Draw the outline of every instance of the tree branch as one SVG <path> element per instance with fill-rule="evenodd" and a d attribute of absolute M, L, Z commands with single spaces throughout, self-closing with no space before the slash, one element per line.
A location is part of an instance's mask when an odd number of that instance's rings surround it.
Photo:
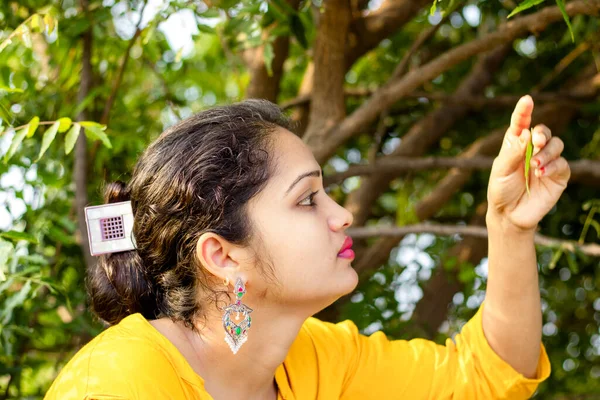
<path fill-rule="evenodd" d="M 461 98 L 482 93 L 492 80 L 495 73 L 501 66 L 509 50 L 509 46 L 503 46 L 480 57 L 469 73 L 462 81 L 453 96 L 413 125 L 403 137 L 401 144 L 387 157 L 396 156 L 417 157 L 425 153 L 430 146 L 437 141 L 458 121 L 465 117 L 471 110 L 467 104 L 459 100 Z M 363 225 L 370 214 L 371 206 L 383 191 L 389 186 L 389 182 L 397 176 L 393 174 L 379 174 L 363 181 L 360 187 L 351 193 L 346 200 L 345 207 L 353 213 L 355 225 Z"/>
<path fill-rule="evenodd" d="M 430 4 L 431 0 L 385 0 L 377 10 L 355 20 L 350 24 L 346 46 L 346 68 L 349 69 L 356 60 L 379 44 L 384 39 L 398 31 L 418 13 L 425 6 Z"/>
<path fill-rule="evenodd" d="M 436 58 L 417 70 L 412 71 L 399 80 L 390 82 L 377 91 L 370 99 L 326 134 L 327 141 L 307 141 L 319 163 L 326 161 L 340 145 L 356 134 L 368 128 L 381 112 L 400 99 L 413 91 L 418 87 L 461 62 L 477 54 L 511 41 L 527 32 L 540 32 L 553 22 L 561 21 L 563 17 L 558 7 L 546 7 L 539 12 L 513 20 L 503 25 L 496 31 L 450 50 Z M 582 14 L 590 15 L 597 14 L 600 9 L 600 0 L 581 0 L 571 2 L 566 5 L 567 15 L 572 16 Z"/>
<path fill-rule="evenodd" d="M 558 63 L 552 71 L 552 72 L 545 77 L 533 88 L 532 87 L 532 92 L 538 92 L 542 90 L 570 65 L 575 59 L 588 50 L 592 45 L 588 42 L 582 42 Z"/>
<path fill-rule="evenodd" d="M 301 106 L 294 110 L 291 117 L 296 126 L 294 130 L 299 137 L 305 136 L 304 135 L 308 126 L 310 101 L 314 75 L 314 65 L 313 61 L 309 61 L 307 66 L 298 92 L 299 96 L 308 98 L 308 101 L 301 105 Z"/>
<path fill-rule="evenodd" d="M 458 98 L 456 93 L 415 91 L 405 96 L 405 98 L 414 99 L 424 99 L 441 102 L 458 101 L 467 105 L 474 110 L 479 110 L 485 108 L 509 108 L 514 106 L 521 96 L 513 95 L 497 95 L 493 97 L 487 97 L 475 94 L 465 95 Z M 568 105 L 577 107 L 583 105 L 583 102 L 591 100 L 589 96 L 585 94 L 581 94 L 564 92 L 540 92 L 531 94 L 536 104 L 552 102 L 555 103 L 559 102 Z M 285 110 L 291 108 L 303 106 L 310 103 L 310 93 L 307 93 L 282 103 L 281 108 Z M 347 88 L 344 92 L 345 97 L 367 97 L 376 92 L 374 90 L 363 88 Z M 595 83 L 596 86 L 600 84 L 600 81 Z"/>
<path fill-rule="evenodd" d="M 325 186 L 340 182 L 352 176 L 368 176 L 376 174 L 389 174 L 400 175 L 412 171 L 416 171 L 432 169 L 438 169 L 457 168 L 463 170 L 482 170 L 491 169 L 494 159 L 493 157 L 477 155 L 471 158 L 451 157 L 425 157 L 421 158 L 407 157 L 382 157 L 373 164 L 365 165 L 353 165 L 345 171 L 332 175 L 326 176 L 324 179 Z M 583 177 L 595 180 L 598 185 L 600 185 L 600 161 L 584 159 L 568 162 L 571 169 L 571 181 L 577 182 Z"/>
<path fill-rule="evenodd" d="M 259 46 L 248 51 L 248 53 L 245 58 L 250 74 L 250 81 L 246 91 L 246 97 L 251 98 L 260 98 L 275 102 L 279 93 L 280 82 L 283 75 L 283 66 L 285 61 L 288 57 L 290 41 L 290 36 L 278 36 L 273 43 L 273 47 L 274 57 L 272 61 L 272 76 L 268 74 L 264 58 L 264 46 Z M 300 2 L 298 0 L 288 0 L 289 5 L 296 10 Z M 269 32 L 265 31 L 265 36 L 269 36 Z"/>
<path fill-rule="evenodd" d="M 378 10 L 367 15 L 353 19 L 345 39 L 344 62 L 345 66 L 344 73 L 348 70 L 357 59 L 376 46 L 379 42 L 400 29 L 417 14 L 424 5 L 428 4 L 431 0 L 386 0 Z M 299 122 L 298 135 L 302 136 L 308 124 L 308 113 L 306 109 L 299 109 L 294 116 L 294 120 Z M 314 69 L 311 64 L 305 71 L 302 88 L 300 95 L 312 91 Z M 321 23 L 322 16 L 317 10 L 315 19 Z M 365 0 L 358 0 L 362 4 L 369 3 Z M 357 10 L 349 4 L 348 9 Z M 362 10 L 362 5 L 357 8 Z"/>
<path fill-rule="evenodd" d="M 395 226 L 383 227 L 366 227 L 348 228 L 347 232 L 349 236 L 359 239 L 374 237 L 403 237 L 408 234 L 415 233 L 428 233 L 445 236 L 462 235 L 483 238 L 487 238 L 488 234 L 487 228 L 478 226 L 448 225 L 439 225 L 423 223 L 419 224 L 409 225 L 399 227 Z M 576 241 L 556 239 L 536 233 L 534 238 L 534 242 L 539 245 L 555 248 L 561 248 L 573 252 L 577 250 L 587 255 L 596 257 L 600 257 L 600 245 L 590 243 L 581 245 Z"/>
<path fill-rule="evenodd" d="M 415 206 L 415 212 L 417 219 L 423 221 L 432 217 L 470 178 L 472 171 L 452 168 L 448 173 L 425 198 L 421 199 Z M 386 261 L 391 250 L 397 246 L 399 239 L 392 237 L 383 237 L 366 249 L 355 261 L 354 268 L 361 273 L 372 268 L 376 268 Z M 533 117 L 534 121 L 542 121 L 552 130 L 554 135 L 559 135 L 564 129 L 575 113 L 577 109 L 551 104 L 547 104 L 543 106 L 535 108 Z M 506 128 L 501 128 L 494 131 L 489 135 L 474 142 L 460 157 L 465 158 L 470 158 L 478 156 L 494 156 L 500 148 Z M 575 86 L 573 90 L 577 91 L 581 87 L 589 86 L 589 79 L 585 79 L 576 84 L 569 82 L 565 86 Z"/>
<path fill-rule="evenodd" d="M 442 24 L 446 22 L 449 18 L 450 13 L 447 13 L 445 17 L 436 25 L 421 33 L 417 39 L 413 43 L 410 49 L 405 54 L 403 58 L 392 73 L 392 79 L 396 79 L 400 77 L 404 74 L 413 55 L 420 47 L 434 35 Z M 386 109 L 381 114 L 379 118 L 379 123 L 374 138 L 373 142 L 369 150 L 367 159 L 371 162 L 375 161 L 376 156 L 380 149 L 384 137 L 387 131 L 387 127 L 386 120 L 390 113 L 390 109 Z"/>
<path fill-rule="evenodd" d="M 413 55 L 415 54 L 420 47 L 432 37 L 433 37 L 442 25 L 446 23 L 452 13 L 448 11 L 441 21 L 437 24 L 422 32 L 413 43 L 410 48 L 405 54 L 400 62 L 395 69 L 390 79 L 398 79 L 403 76 Z"/>

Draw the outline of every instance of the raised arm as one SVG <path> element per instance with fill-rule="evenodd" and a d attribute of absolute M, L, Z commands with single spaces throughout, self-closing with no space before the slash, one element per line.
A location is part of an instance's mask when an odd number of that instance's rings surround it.
<path fill-rule="evenodd" d="M 513 113 L 510 126 L 506 133 L 500 152 L 493 164 L 488 190 L 487 226 L 489 235 L 489 267 L 487 293 L 482 318 L 484 334 L 493 350 L 516 370 L 527 377 L 534 377 L 540 354 L 542 320 L 536 256 L 533 240 L 537 224 L 555 204 L 565 188 L 570 175 L 568 163 L 560 156 L 564 146 L 560 138 L 552 137 L 549 128 L 540 124 L 530 132 L 531 117 L 533 109 L 533 100 L 529 95 L 519 100 Z M 534 149 L 529 176 L 530 195 L 527 192 L 524 174 L 526 147 L 533 134 Z"/>

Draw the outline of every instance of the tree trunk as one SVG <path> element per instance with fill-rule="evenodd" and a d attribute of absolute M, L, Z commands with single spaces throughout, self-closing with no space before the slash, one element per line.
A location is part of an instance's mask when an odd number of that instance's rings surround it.
<path fill-rule="evenodd" d="M 307 130 L 303 140 L 313 147 L 318 146 L 327 138 L 323 135 L 345 116 L 345 108 L 344 85 L 346 69 L 345 64 L 345 43 L 347 32 L 351 17 L 351 8 L 348 0 L 330 0 L 323 3 L 323 11 L 320 17 L 316 40 L 314 47 L 314 77 L 311 100 L 309 121 Z"/>
<path fill-rule="evenodd" d="M 84 209 L 88 204 L 87 183 L 88 179 L 87 156 L 87 142 L 85 134 L 82 131 L 76 142 L 75 147 L 74 173 L 73 178 L 75 185 L 75 205 L 77 213 L 77 223 L 81 249 L 85 259 L 86 267 L 90 268 L 95 265 L 96 260 L 90 253 L 90 248 L 85 221 L 85 214 Z M 82 66 L 79 90 L 77 96 L 78 105 L 82 103 L 90 92 L 92 84 L 92 67 L 91 63 L 92 53 L 92 27 L 90 26 L 82 35 Z M 79 122 L 88 118 L 85 108 L 75 117 Z M 84 13 L 87 13 L 88 7 L 88 0 L 81 0 L 81 5 Z"/>

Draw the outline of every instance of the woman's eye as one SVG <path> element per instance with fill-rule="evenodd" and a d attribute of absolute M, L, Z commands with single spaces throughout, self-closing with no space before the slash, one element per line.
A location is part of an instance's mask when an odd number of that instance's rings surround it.
<path fill-rule="evenodd" d="M 314 197 L 318 192 L 319 191 L 314 191 L 316 192 L 313 192 L 307 197 L 300 202 L 299 205 L 303 206 L 312 207 L 316 205 L 316 203 L 314 203 Z"/>

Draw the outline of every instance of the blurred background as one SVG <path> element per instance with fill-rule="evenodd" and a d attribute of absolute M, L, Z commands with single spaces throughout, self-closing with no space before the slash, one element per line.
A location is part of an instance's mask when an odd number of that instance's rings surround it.
<path fill-rule="evenodd" d="M 395 339 L 422 337 L 441 342 L 457 333 L 484 299 L 487 273 L 486 192 L 490 169 L 518 97 L 530 93 L 536 104 L 533 123 L 546 123 L 565 143 L 564 154 L 571 164 L 572 180 L 557 205 L 540 224 L 537 245 L 543 306 L 543 338 L 553 366 L 551 378 L 540 387 L 536 399 L 600 399 L 600 57 L 599 0 L 487 0 L 270 0 L 165 1 L 67 0 L 58 1 L 2 0 L 0 4 L 0 381 L 0 399 L 40 399 L 62 367 L 77 350 L 105 327 L 89 313 L 84 284 L 85 270 L 96 262 L 89 253 L 82 207 L 101 204 L 102 183 L 118 179 L 127 181 L 140 152 L 168 126 L 205 108 L 251 97 L 266 98 L 281 105 L 296 122 L 296 132 L 311 148 L 324 169 L 327 192 L 354 213 L 355 263 L 362 280 L 357 290 L 317 316 L 330 321 L 353 319 L 365 335 L 380 330 Z"/>

